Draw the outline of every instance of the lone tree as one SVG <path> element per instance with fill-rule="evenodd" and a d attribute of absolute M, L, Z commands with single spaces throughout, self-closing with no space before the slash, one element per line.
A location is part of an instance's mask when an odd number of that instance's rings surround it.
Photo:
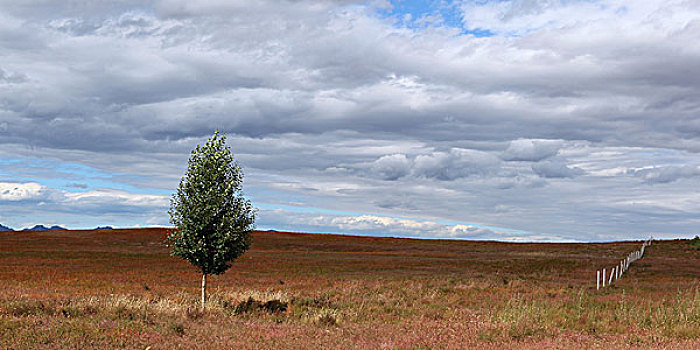
<path fill-rule="evenodd" d="M 255 218 L 255 211 L 250 202 L 243 197 L 242 186 L 243 173 L 225 142 L 226 138 L 216 131 L 203 147 L 197 146 L 191 153 L 187 170 L 180 182 L 177 192 L 172 196 L 169 213 L 171 218 L 170 222 L 178 228 L 167 236 L 172 250 L 171 255 L 183 258 L 196 267 L 202 274 L 201 305 L 202 313 L 205 309 L 206 297 L 206 276 L 210 274 L 220 275 L 231 267 L 231 262 L 243 254 L 250 246 L 250 236 Z"/>

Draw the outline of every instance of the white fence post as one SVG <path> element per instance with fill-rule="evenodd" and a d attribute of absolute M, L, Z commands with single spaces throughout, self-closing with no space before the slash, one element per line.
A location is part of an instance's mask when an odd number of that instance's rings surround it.
<path fill-rule="evenodd" d="M 611 285 L 614 277 L 615 275 L 615 268 L 612 268 L 610 274 L 609 278 L 608 285 Z"/>
<path fill-rule="evenodd" d="M 621 278 L 624 272 L 623 266 L 623 262 L 621 259 L 619 267 L 620 269 L 620 278 Z"/>
<path fill-rule="evenodd" d="M 640 249 L 636 251 L 630 252 L 626 258 L 621 260 L 616 266 L 611 269 L 610 273 L 606 276 L 606 268 L 602 268 L 602 275 L 600 270 L 596 270 L 596 291 L 606 287 L 606 277 L 608 286 L 612 285 L 612 282 L 622 278 L 624 274 L 630 267 L 631 263 L 642 258 L 645 252 L 645 248 L 651 245 L 652 237 L 651 237 L 644 241 Z"/>
<path fill-rule="evenodd" d="M 605 285 L 606 275 L 606 270 L 607 269 L 603 268 L 602 273 L 602 287 L 604 288 L 606 284 Z"/>

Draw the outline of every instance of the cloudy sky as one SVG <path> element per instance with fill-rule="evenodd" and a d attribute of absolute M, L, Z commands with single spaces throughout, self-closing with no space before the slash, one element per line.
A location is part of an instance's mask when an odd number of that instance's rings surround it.
<path fill-rule="evenodd" d="M 244 191 L 259 210 L 257 228 L 416 237 L 545 241 L 594 241 L 648 237 L 687 237 L 700 233 L 700 0 L 662 0 L 384 1 L 252 1 L 248 0 L 76 1 L 0 1 L 0 223 L 16 228 L 37 224 L 57 224 L 75 228 L 168 225 L 169 199 L 185 169 L 190 150 L 218 129 L 228 134 L 228 143 L 246 172 Z"/>

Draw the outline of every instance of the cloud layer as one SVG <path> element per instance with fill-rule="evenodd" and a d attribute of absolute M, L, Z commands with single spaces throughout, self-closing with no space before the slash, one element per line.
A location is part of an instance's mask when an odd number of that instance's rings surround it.
<path fill-rule="evenodd" d="M 246 191 L 261 208 L 260 227 L 311 229 L 315 226 L 337 232 L 365 231 L 437 237 L 502 238 L 497 232 L 515 232 L 522 237 L 554 237 L 585 240 L 643 237 L 649 232 L 669 236 L 697 233 L 700 202 L 686 189 L 700 187 L 700 79 L 700 6 L 691 1 L 467 1 L 441 2 L 407 13 L 399 3 L 342 1 L 197 1 L 169 0 L 141 2 L 124 0 L 104 6 L 94 3 L 0 2 L 0 223 L 21 226 L 39 217 L 70 226 L 167 224 L 167 199 L 184 170 L 189 151 L 218 128 L 229 135 L 229 143 L 246 170 Z M 305 224 L 274 211 L 295 208 L 311 221 Z M 327 211 L 336 213 L 331 221 L 312 221 Z M 495 227 L 483 233 L 474 227 Z M 412 222 L 438 225 L 416 227 Z"/>

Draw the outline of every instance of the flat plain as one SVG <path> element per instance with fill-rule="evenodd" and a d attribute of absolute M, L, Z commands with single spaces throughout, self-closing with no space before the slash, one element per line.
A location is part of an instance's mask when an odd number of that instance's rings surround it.
<path fill-rule="evenodd" d="M 625 276 L 610 287 L 596 291 L 595 270 L 613 266 L 630 252 L 639 249 L 642 242 L 563 244 L 505 243 L 480 241 L 424 240 L 274 232 L 254 232 L 252 248 L 226 273 L 209 279 L 209 309 L 203 314 L 197 311 L 201 275 L 184 261 L 170 256 L 164 242 L 168 229 L 119 229 L 111 230 L 28 232 L 0 232 L 0 349 L 319 349 L 618 348 L 700 349 L 700 250 L 682 240 L 652 242 L 643 259 L 634 262 Z"/>

